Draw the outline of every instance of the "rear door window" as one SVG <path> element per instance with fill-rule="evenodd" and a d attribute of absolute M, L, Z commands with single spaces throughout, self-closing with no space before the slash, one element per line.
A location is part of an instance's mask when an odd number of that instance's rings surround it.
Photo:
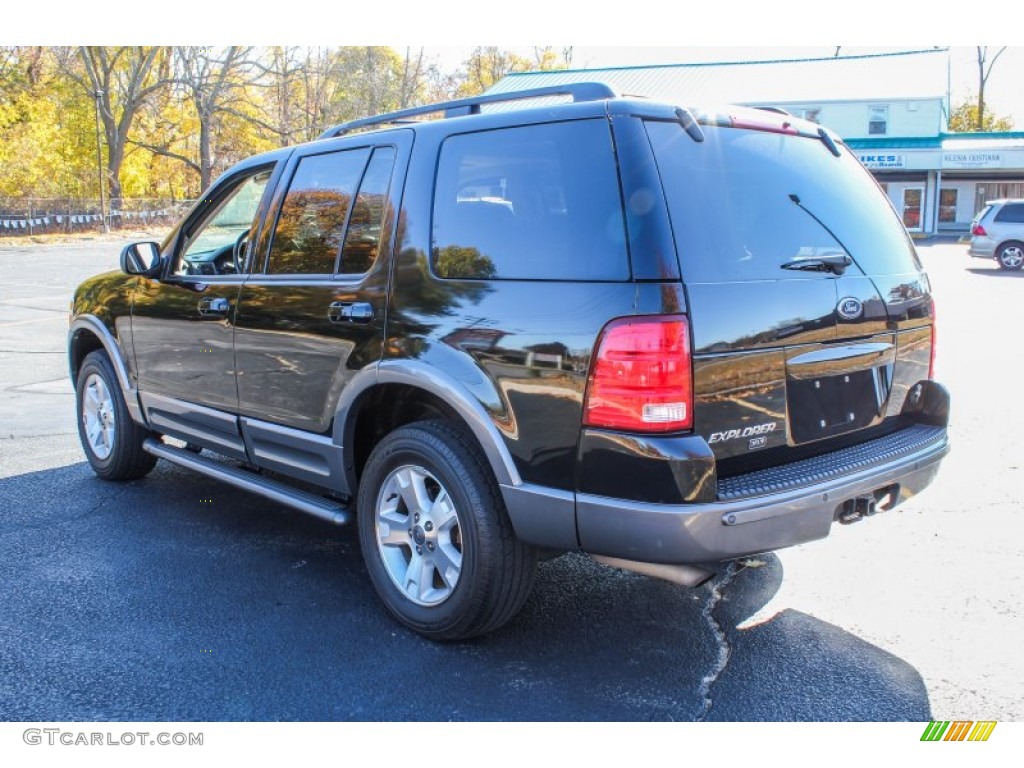
<path fill-rule="evenodd" d="M 432 262 L 435 273 L 444 278 L 477 279 L 572 280 L 612 281 L 630 278 L 621 196 L 609 126 L 606 120 L 581 121 L 525 126 L 448 137 L 442 147 L 436 182 L 433 222 Z"/>
<path fill-rule="evenodd" d="M 704 143 L 694 142 L 677 123 L 649 121 L 647 125 L 669 207 L 684 277 L 688 282 L 721 282 L 831 277 L 830 273 L 783 270 L 781 265 L 804 259 L 847 253 L 866 274 L 900 274 L 918 269 L 912 244 L 884 194 L 858 161 L 844 148 L 837 158 L 817 139 L 744 129 L 706 127 Z"/>
<path fill-rule="evenodd" d="M 1014 204 L 1005 204 L 996 215 L 994 221 L 1002 223 L 1024 223 L 1024 204 L 1012 203 Z"/>

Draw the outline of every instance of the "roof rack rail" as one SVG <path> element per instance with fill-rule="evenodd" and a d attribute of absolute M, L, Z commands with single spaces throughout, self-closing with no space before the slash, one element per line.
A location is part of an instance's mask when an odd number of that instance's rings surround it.
<path fill-rule="evenodd" d="M 357 119 L 328 128 L 317 139 L 322 139 L 339 136 L 356 129 L 376 125 L 400 123 L 405 118 L 435 113 L 444 111 L 446 118 L 480 113 L 482 105 L 561 95 L 571 96 L 574 102 L 591 101 L 620 97 L 618 91 L 608 84 L 601 82 L 578 82 L 518 91 L 492 94 L 484 94 L 473 97 L 400 110 L 372 117 Z"/>
<path fill-rule="evenodd" d="M 752 108 L 756 109 L 786 116 L 793 116 L 792 113 L 785 109 L 775 106 L 763 105 L 761 106 L 755 106 Z"/>

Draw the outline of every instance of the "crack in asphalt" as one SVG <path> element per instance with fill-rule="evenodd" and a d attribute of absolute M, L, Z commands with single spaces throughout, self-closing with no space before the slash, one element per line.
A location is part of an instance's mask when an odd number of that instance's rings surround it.
<path fill-rule="evenodd" d="M 11 525 L 0 528 L 0 537 L 4 537 L 29 530 L 44 528 L 52 529 L 74 524 L 87 519 L 107 505 L 116 503 L 129 490 L 129 486 L 124 486 L 114 490 L 112 496 L 99 499 L 88 509 L 73 516 L 56 521 L 42 521 Z"/>
<path fill-rule="evenodd" d="M 697 723 L 705 721 L 713 705 L 711 689 L 726 668 L 730 659 L 731 651 L 726 633 L 714 616 L 714 609 L 723 597 L 723 592 L 737 574 L 737 566 L 735 561 L 730 561 L 722 574 L 710 585 L 708 598 L 701 612 L 714 638 L 717 649 L 717 656 L 714 668 L 703 677 L 698 692 L 701 705 L 701 709 L 696 719 Z"/>

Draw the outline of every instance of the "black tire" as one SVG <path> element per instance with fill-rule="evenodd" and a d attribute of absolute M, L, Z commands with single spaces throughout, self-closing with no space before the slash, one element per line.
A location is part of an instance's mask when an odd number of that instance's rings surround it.
<path fill-rule="evenodd" d="M 1024 243 L 1013 241 L 1001 244 L 996 253 L 996 258 L 1001 268 L 1005 270 L 1020 270 L 1024 264 Z"/>
<path fill-rule="evenodd" d="M 140 478 L 153 470 L 157 458 L 144 451 L 141 444 L 151 434 L 131 419 L 112 365 L 105 351 L 97 350 L 86 356 L 78 371 L 76 391 L 76 408 L 79 436 L 86 456 L 94 472 L 102 479 L 116 481 Z M 88 433 L 90 424 L 95 425 L 98 420 L 108 428 L 100 430 L 110 440 L 101 439 L 95 446 Z M 104 407 L 94 409 L 98 392 L 103 393 Z"/>
<path fill-rule="evenodd" d="M 473 438 L 461 429 L 445 421 L 424 421 L 402 427 L 387 435 L 373 450 L 363 470 L 358 493 L 357 518 L 361 549 L 373 586 L 391 614 L 407 627 L 432 640 L 463 640 L 493 631 L 508 622 L 520 610 L 532 587 L 538 550 L 517 540 L 495 479 Z M 416 517 L 426 506 L 408 503 L 399 489 L 404 481 L 417 478 L 430 504 L 430 512 Z M 398 583 L 414 571 L 430 577 L 428 587 L 415 582 L 403 590 Z M 457 571 L 451 580 L 456 553 L 460 554 Z M 451 503 L 441 498 L 445 491 Z M 449 578 L 440 573 L 443 566 Z"/>

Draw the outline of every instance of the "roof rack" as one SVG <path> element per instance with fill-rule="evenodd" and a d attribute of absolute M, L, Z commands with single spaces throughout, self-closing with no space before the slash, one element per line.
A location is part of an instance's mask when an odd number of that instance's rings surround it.
<path fill-rule="evenodd" d="M 571 96 L 574 102 L 591 101 L 619 97 L 619 92 L 610 85 L 600 82 L 578 82 L 496 94 L 484 94 L 473 97 L 400 110 L 372 117 L 363 118 L 333 126 L 324 131 L 317 139 L 322 139 L 339 136 L 356 129 L 376 125 L 410 122 L 404 119 L 443 111 L 446 118 L 480 113 L 482 105 L 561 95 Z"/>

